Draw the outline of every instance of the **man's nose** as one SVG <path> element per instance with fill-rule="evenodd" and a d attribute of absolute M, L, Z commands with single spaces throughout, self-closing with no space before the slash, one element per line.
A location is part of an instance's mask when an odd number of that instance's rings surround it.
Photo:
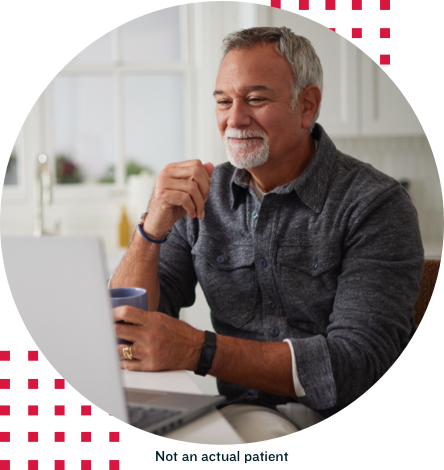
<path fill-rule="evenodd" d="M 239 101 L 235 100 L 232 105 L 229 111 L 229 115 L 227 123 L 229 127 L 233 128 L 246 127 L 252 124 L 252 119 L 249 112 L 249 108 L 246 103 Z"/>

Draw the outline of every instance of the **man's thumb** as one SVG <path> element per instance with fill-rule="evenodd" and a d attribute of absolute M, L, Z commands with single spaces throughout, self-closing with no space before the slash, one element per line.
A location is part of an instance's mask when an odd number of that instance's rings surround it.
<path fill-rule="evenodd" d="M 203 165 L 205 168 L 207 172 L 210 177 L 210 179 L 212 175 L 214 170 L 214 166 L 213 164 L 208 162 L 209 163 L 204 163 Z"/>

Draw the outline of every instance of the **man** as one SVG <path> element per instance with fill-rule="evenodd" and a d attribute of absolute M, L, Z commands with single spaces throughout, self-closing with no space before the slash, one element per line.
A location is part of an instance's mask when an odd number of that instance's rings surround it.
<path fill-rule="evenodd" d="M 322 67 L 309 41 L 284 28 L 254 28 L 231 34 L 224 41 L 224 55 L 217 78 L 215 92 L 217 122 L 230 162 L 217 167 L 194 160 L 168 165 L 159 176 L 148 211 L 112 281 L 112 286 L 138 286 L 147 289 L 150 313 L 128 307 L 116 310 L 114 318 L 134 325 L 116 324 L 118 336 L 134 343 L 131 347 L 119 346 L 123 367 L 130 370 L 161 370 L 186 369 L 217 376 L 220 393 L 227 396 L 229 405 L 222 411 L 247 442 L 285 435 L 299 428 L 275 411 L 277 405 L 304 406 L 326 417 L 348 405 L 368 389 L 386 372 L 402 351 L 414 332 L 413 311 L 423 264 L 423 252 L 416 212 L 404 190 L 395 180 L 338 151 L 321 126 L 315 123 L 321 103 Z M 216 340 L 212 337 L 176 319 L 182 307 L 193 305 L 195 282 L 199 281 L 210 305 Z M 273 430 L 251 420 L 275 418 Z"/>

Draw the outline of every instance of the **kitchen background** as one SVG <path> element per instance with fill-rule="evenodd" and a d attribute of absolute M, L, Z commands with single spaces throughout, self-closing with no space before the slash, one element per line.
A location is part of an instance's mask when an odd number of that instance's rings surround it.
<path fill-rule="evenodd" d="M 321 113 L 318 122 L 322 124 L 340 150 L 368 163 L 399 180 L 408 190 L 417 209 L 427 258 L 441 258 L 443 231 L 443 209 L 440 183 L 434 159 L 427 139 L 417 118 L 402 94 L 380 67 L 342 36 L 298 15 L 260 5 L 226 2 L 210 2 L 170 8 L 138 18 L 101 37 L 78 55 L 57 75 L 34 105 L 16 141 L 7 169 L 1 207 L 1 234 L 47 234 L 100 236 L 104 243 L 110 274 L 115 269 L 124 252 L 127 235 L 125 214 L 131 231 L 148 203 L 157 174 L 169 162 L 197 158 L 217 164 L 227 161 L 215 120 L 213 90 L 221 54 L 221 39 L 232 30 L 255 26 L 286 26 L 311 40 L 321 60 L 324 70 L 324 89 Z M 200 329 L 212 329 L 204 296 L 198 287 L 196 305 L 182 312 L 182 318 Z M 214 379 L 191 375 L 206 393 L 216 393 Z M 366 34 L 379 34 L 379 28 Z"/>

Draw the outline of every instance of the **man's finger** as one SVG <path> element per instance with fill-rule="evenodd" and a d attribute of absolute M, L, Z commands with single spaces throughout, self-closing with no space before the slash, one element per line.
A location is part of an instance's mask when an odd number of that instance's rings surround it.
<path fill-rule="evenodd" d="M 141 358 L 138 354 L 138 347 L 136 343 L 134 343 L 129 345 L 127 344 L 119 344 L 117 345 L 119 357 L 119 358 L 123 360 L 128 358 L 126 356 L 125 358 L 124 350 L 127 350 L 127 353 L 130 353 L 133 359 L 141 359 Z"/>
<path fill-rule="evenodd" d="M 202 165 L 193 165 L 184 167 L 184 166 L 169 168 L 165 168 L 162 175 L 158 178 L 161 179 L 162 177 L 166 180 L 174 179 L 177 180 L 184 180 L 195 181 L 198 185 L 200 191 L 205 199 L 208 194 L 210 187 L 210 177 L 206 168 Z"/>
<path fill-rule="evenodd" d="M 191 210 L 191 212 L 195 212 L 199 218 L 202 218 L 203 213 L 204 209 L 204 197 L 196 181 L 192 180 L 185 180 L 181 179 L 167 178 L 163 182 L 165 189 L 175 191 L 180 191 L 187 194 L 191 197 L 194 207 L 194 208 L 188 207 L 184 207 L 189 215 Z M 187 198 L 185 202 L 188 202 Z"/>
<path fill-rule="evenodd" d="M 139 331 L 141 327 L 136 325 L 128 324 L 119 322 L 115 322 L 115 330 L 117 338 L 123 339 L 128 341 L 133 342 L 140 338 Z"/>
<path fill-rule="evenodd" d="M 132 306 L 126 305 L 113 308 L 113 317 L 115 322 L 121 321 L 135 325 L 142 325 L 146 322 L 147 316 L 147 312 Z"/>
<path fill-rule="evenodd" d="M 130 371 L 147 371 L 146 367 L 143 367 L 143 361 L 137 360 L 124 360 L 120 362 L 120 367 L 123 369 Z"/>
<path fill-rule="evenodd" d="M 212 175 L 214 171 L 214 164 L 209 162 L 208 163 L 204 163 L 203 165 L 205 168 L 210 178 L 211 178 Z"/>

